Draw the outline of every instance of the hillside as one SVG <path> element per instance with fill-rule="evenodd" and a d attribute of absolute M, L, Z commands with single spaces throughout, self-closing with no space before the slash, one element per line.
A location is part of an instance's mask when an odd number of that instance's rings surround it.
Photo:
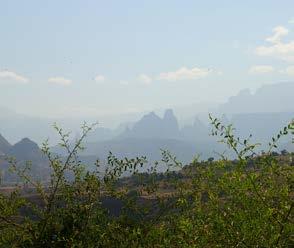
<path fill-rule="evenodd" d="M 42 178 L 44 181 L 49 175 L 49 168 L 48 161 L 41 150 L 36 143 L 27 138 L 24 138 L 15 144 L 11 145 L 0 135 L 0 142 L 2 139 L 2 147 L 3 151 L 0 158 L 0 164 L 2 176 L 3 183 L 10 183 L 15 181 L 19 178 L 8 170 L 10 166 L 8 160 L 11 158 L 15 159 L 16 163 L 15 165 L 19 168 L 23 168 L 27 162 L 31 163 L 30 173 L 33 178 Z"/>
<path fill-rule="evenodd" d="M 0 134 L 0 155 L 4 155 L 8 152 L 11 147 L 10 143 Z"/>

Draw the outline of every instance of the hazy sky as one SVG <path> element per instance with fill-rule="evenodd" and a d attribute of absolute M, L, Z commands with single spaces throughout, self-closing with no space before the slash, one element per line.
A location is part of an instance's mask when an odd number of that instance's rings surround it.
<path fill-rule="evenodd" d="M 201 101 L 222 101 L 244 88 L 256 89 L 264 84 L 285 81 L 294 81 L 294 0 L 212 1 L 186 1 L 158 0 L 154 1 L 84 0 L 34 0 L 0 0 L 0 106 L 10 108 L 22 113 L 41 116 L 82 116 L 124 113 L 129 113 L 170 106 L 188 104 Z"/>

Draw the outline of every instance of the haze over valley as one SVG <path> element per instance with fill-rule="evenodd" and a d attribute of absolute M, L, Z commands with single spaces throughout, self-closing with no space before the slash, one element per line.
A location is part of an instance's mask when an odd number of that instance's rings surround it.
<path fill-rule="evenodd" d="M 129 117 L 115 128 L 98 125 L 88 135 L 84 141 L 85 150 L 80 152 L 80 157 L 91 169 L 97 158 L 104 162 L 110 152 L 121 158 L 128 157 L 146 156 L 150 162 L 155 161 L 160 161 L 162 157 L 162 150 L 168 150 L 180 160 L 187 163 L 197 156 L 201 159 L 207 159 L 211 156 L 218 160 L 224 154 L 231 156 L 224 145 L 218 143 L 216 138 L 211 136 L 211 127 L 208 117 L 209 113 L 220 118 L 224 124 L 232 124 L 236 129 L 236 134 L 243 138 L 247 138 L 251 133 L 255 142 L 261 142 L 260 150 L 266 150 L 271 137 L 292 120 L 294 115 L 294 108 L 292 96 L 294 91 L 294 83 L 288 82 L 262 86 L 254 94 L 247 90 L 242 90 L 235 96 L 230 97 L 227 101 L 210 109 L 199 110 L 192 115 L 191 105 L 186 108 L 190 115 L 177 112 L 180 116 L 184 116 L 180 122 L 173 109 L 167 109 L 163 111 L 140 113 Z M 72 144 L 80 135 L 82 119 L 46 119 L 30 117 L 12 112 L 4 112 L 1 116 L 1 129 L 0 156 L 13 156 L 20 161 L 30 160 L 36 164 L 36 168 L 43 167 L 47 168 L 45 160 L 40 149 L 47 136 L 53 152 L 62 156 L 66 156 L 66 151 L 56 143 L 61 139 L 52 124 L 56 122 L 64 129 L 72 132 L 70 137 Z M 281 141 L 280 147 L 290 152 L 294 152 L 294 147 L 289 138 Z M 88 120 L 90 124 L 95 118 L 93 117 Z M 183 106 L 178 111 L 183 111 Z"/>

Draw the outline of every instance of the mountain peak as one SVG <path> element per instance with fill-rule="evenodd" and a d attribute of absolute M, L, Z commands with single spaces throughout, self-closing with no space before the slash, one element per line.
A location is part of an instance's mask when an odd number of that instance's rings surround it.
<path fill-rule="evenodd" d="M 35 148 L 39 149 L 38 145 L 34 142 L 28 138 L 24 138 L 22 139 L 13 146 L 29 146 L 31 148 Z"/>
<path fill-rule="evenodd" d="M 39 153 L 40 149 L 37 144 L 28 138 L 23 138 L 12 147 L 14 150 L 29 151 L 38 151 Z"/>
<path fill-rule="evenodd" d="M 17 159 L 24 160 L 34 160 L 39 159 L 40 161 L 43 157 L 43 154 L 37 144 L 28 138 L 24 138 L 18 142 L 14 145 L 13 145 L 9 151 L 9 155 L 16 157 Z"/>
<path fill-rule="evenodd" d="M 173 138 L 178 137 L 179 133 L 179 129 L 177 120 L 173 112 L 173 110 L 169 109 L 167 109 L 164 114 L 163 118 L 161 118 L 153 112 L 151 112 L 143 116 L 139 121 L 134 124 L 133 128 L 128 131 L 124 131 L 124 135 L 131 137 L 142 138 Z"/>

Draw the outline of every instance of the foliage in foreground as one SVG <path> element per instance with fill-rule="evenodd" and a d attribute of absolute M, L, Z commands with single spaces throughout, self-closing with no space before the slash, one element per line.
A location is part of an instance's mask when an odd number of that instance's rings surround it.
<path fill-rule="evenodd" d="M 232 126 L 223 126 L 217 119 L 211 118 L 213 127 L 212 134 L 219 136 L 226 145 L 236 153 L 236 160 L 230 161 L 224 157 L 217 161 L 199 162 L 195 159 L 190 165 L 183 166 L 170 153 L 163 151 L 162 163 L 166 165 L 166 171 L 163 175 L 156 172 L 159 163 L 155 163 L 147 175 L 138 172 L 147 162 L 145 157 L 131 159 L 119 159 L 110 153 L 107 162 L 108 166 L 106 172 L 101 175 L 98 167 L 96 171 L 86 171 L 77 156 L 84 138 L 92 127 L 83 126 L 83 135 L 72 148 L 69 143 L 68 136 L 61 129 L 57 129 L 61 136 L 62 144 L 69 154 L 65 160 L 51 154 L 47 143 L 44 144 L 43 151 L 48 158 L 52 173 L 50 182 L 46 184 L 34 181 L 27 175 L 26 170 L 20 170 L 12 160 L 12 166 L 21 178 L 29 185 L 33 186 L 36 193 L 27 198 L 19 189 L 10 194 L 0 193 L 0 247 L 294 247 L 293 204 L 293 153 L 282 156 L 271 156 L 272 152 L 281 137 L 293 133 L 294 125 L 292 123 L 285 127 L 270 143 L 268 153 L 255 154 L 256 144 L 251 144 L 249 139 L 242 140 L 235 137 Z M 118 199 L 122 204 L 118 215 L 111 215 L 103 205 L 103 199 Z M 135 184 L 125 183 L 120 178 L 127 172 L 133 176 L 129 180 Z M 177 173 L 172 171 L 176 166 L 180 169 Z M 97 161 L 97 167 L 101 164 Z"/>

